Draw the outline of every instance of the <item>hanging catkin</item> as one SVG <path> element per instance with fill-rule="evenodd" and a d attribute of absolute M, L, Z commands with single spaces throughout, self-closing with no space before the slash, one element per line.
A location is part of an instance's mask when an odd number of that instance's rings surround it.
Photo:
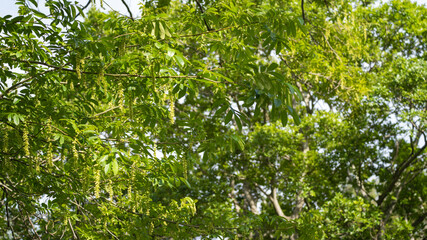
<path fill-rule="evenodd" d="M 77 53 L 76 56 L 76 60 L 75 58 L 76 62 L 75 68 L 77 76 L 77 77 L 80 81 L 81 77 L 81 57 L 80 53 Z"/>
<path fill-rule="evenodd" d="M 78 152 L 76 148 L 77 141 L 78 140 L 74 139 L 72 145 L 72 152 L 74 160 L 77 161 L 79 157 Z"/>
<path fill-rule="evenodd" d="M 8 152 L 8 134 L 7 127 L 2 131 L 4 131 L 3 138 L 3 152 L 6 153 Z"/>
<path fill-rule="evenodd" d="M 8 143 L 9 139 L 8 135 L 7 126 L 3 129 L 3 150 L 2 148 L 3 154 L 1 155 L 3 155 L 6 168 L 8 168 L 9 163 L 8 148 Z"/>
<path fill-rule="evenodd" d="M 30 156 L 29 145 L 29 140 L 28 133 L 29 135 L 28 128 L 28 127 L 26 123 L 24 121 L 23 126 L 23 133 L 22 137 L 23 141 L 23 147 L 25 156 Z"/>
<path fill-rule="evenodd" d="M 37 173 L 40 172 L 40 162 L 41 162 L 39 158 L 40 157 L 36 157 L 34 158 L 35 164 L 35 169 Z"/>
<path fill-rule="evenodd" d="M 96 170 L 95 171 L 95 184 L 94 188 L 95 198 L 99 198 L 100 190 L 100 170 L 98 169 Z"/>
<path fill-rule="evenodd" d="M 130 182 L 128 188 L 128 198 L 131 202 L 132 200 L 132 188 L 134 183 L 135 173 L 134 167 L 133 164 L 130 168 Z"/>
<path fill-rule="evenodd" d="M 175 98 L 172 92 L 172 88 L 169 92 L 170 104 L 169 115 L 170 123 L 173 124 L 175 123 Z"/>
<path fill-rule="evenodd" d="M 99 86 L 104 87 L 105 91 L 107 88 L 107 83 L 105 79 L 104 72 L 104 68 L 101 68 L 100 72 L 99 72 L 97 81 Z"/>
<path fill-rule="evenodd" d="M 47 156 L 47 166 L 50 167 L 53 165 L 53 157 L 52 140 L 51 142 L 52 134 L 52 129 L 51 122 L 52 122 L 50 118 L 49 117 L 47 124 L 47 130 L 46 134 L 48 139 L 47 138 L 48 143 Z"/>
<path fill-rule="evenodd" d="M 118 89 L 119 87 L 118 94 L 119 108 L 121 112 L 124 112 L 124 103 L 125 99 L 124 94 L 124 90 L 121 82 L 120 84 L 119 82 Z"/>
<path fill-rule="evenodd" d="M 185 153 L 182 160 L 183 167 L 182 165 L 183 169 L 184 178 L 187 179 L 188 175 L 188 167 L 187 163 L 188 165 L 187 160 L 188 162 L 187 157 Z"/>
<path fill-rule="evenodd" d="M 126 45 L 126 43 L 127 42 L 123 41 L 119 43 L 118 50 L 118 54 L 121 58 L 125 53 Z"/>
<path fill-rule="evenodd" d="M 107 191 L 109 195 L 109 201 L 113 201 L 113 194 L 114 196 L 113 188 L 113 184 L 111 180 L 111 178 L 108 182 L 107 187 Z"/>

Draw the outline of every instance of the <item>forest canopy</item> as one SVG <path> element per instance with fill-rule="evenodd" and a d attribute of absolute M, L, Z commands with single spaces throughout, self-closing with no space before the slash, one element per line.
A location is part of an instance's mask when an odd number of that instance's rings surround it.
<path fill-rule="evenodd" d="M 5 239 L 426 239 L 427 71 L 427 8 L 407 0 L 394 0 L 383 3 L 365 0 L 260 1 L 256 0 L 154 0 L 141 1 L 137 14 L 122 0 L 127 12 L 117 12 L 104 0 L 77 2 L 65 0 L 16 0 L 20 14 L 0 16 L 0 238 Z"/>

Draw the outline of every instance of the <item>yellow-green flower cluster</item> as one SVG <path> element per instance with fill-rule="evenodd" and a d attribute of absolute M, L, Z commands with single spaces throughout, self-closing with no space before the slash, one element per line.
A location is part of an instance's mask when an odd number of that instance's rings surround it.
<path fill-rule="evenodd" d="M 23 144 L 24 153 L 27 157 L 28 156 L 30 155 L 29 146 L 29 139 L 28 134 L 29 134 L 27 125 L 25 122 L 23 125 L 23 136 L 22 134 Z"/>
<path fill-rule="evenodd" d="M 50 167 L 53 165 L 53 148 L 51 139 L 52 133 L 51 119 L 48 119 L 47 126 L 47 130 L 46 134 L 48 138 L 48 142 L 47 159 L 47 166 Z"/>
<path fill-rule="evenodd" d="M 124 41 L 123 41 L 119 43 L 118 51 L 118 55 L 121 56 L 123 56 L 125 53 L 126 46 L 126 42 Z"/>
<path fill-rule="evenodd" d="M 171 91 L 170 94 L 170 104 L 169 115 L 170 123 L 173 124 L 175 123 L 175 100 L 173 95 Z"/>
<path fill-rule="evenodd" d="M 102 68 L 98 75 L 98 80 L 97 78 L 98 84 L 98 85 L 103 86 L 106 90 L 107 86 L 107 83 L 105 79 L 104 72 L 104 68 Z"/>
<path fill-rule="evenodd" d="M 153 233 L 154 227 L 154 223 L 152 222 L 150 222 L 148 231 L 150 235 Z"/>
<path fill-rule="evenodd" d="M 81 57 L 80 53 L 77 53 L 76 56 L 76 63 L 75 68 L 77 76 L 77 77 L 80 81 L 81 77 Z"/>
<path fill-rule="evenodd" d="M 6 153 L 8 152 L 8 132 L 6 127 L 3 131 L 4 132 L 3 135 L 3 152 Z"/>
<path fill-rule="evenodd" d="M 132 188 L 134 181 L 135 176 L 135 172 L 133 168 L 133 166 L 131 166 L 130 173 L 130 183 L 128 187 L 128 197 L 130 201 L 132 198 Z"/>
<path fill-rule="evenodd" d="M 73 158 L 76 160 L 78 160 L 79 157 L 78 152 L 76 148 L 77 141 L 78 140 L 74 139 L 72 144 L 72 148 Z"/>
<path fill-rule="evenodd" d="M 121 83 L 119 83 L 118 98 L 119 104 L 119 108 L 121 112 L 124 112 L 124 103 L 125 99 L 124 95 L 124 91 L 123 87 Z"/>
<path fill-rule="evenodd" d="M 113 201 L 113 197 L 114 193 L 113 190 L 113 185 L 111 180 L 109 180 L 107 186 L 107 191 L 109 195 L 109 200 L 112 201 Z"/>
<path fill-rule="evenodd" d="M 188 175 L 188 164 L 187 160 L 188 161 L 186 156 L 183 156 L 182 160 L 183 168 L 184 178 L 187 179 Z"/>
<path fill-rule="evenodd" d="M 36 172 L 39 172 L 40 170 L 40 161 L 39 157 L 35 157 L 35 161 L 34 159 L 35 163 L 35 168 Z"/>
<path fill-rule="evenodd" d="M 95 170 L 95 187 L 94 185 L 95 198 L 99 198 L 100 194 L 100 170 Z"/>
<path fill-rule="evenodd" d="M 8 161 L 8 154 L 7 156 L 8 150 L 8 143 L 9 139 L 8 134 L 7 127 L 3 129 L 3 149 L 2 149 L 5 162 L 5 166 L 8 166 L 9 162 Z"/>

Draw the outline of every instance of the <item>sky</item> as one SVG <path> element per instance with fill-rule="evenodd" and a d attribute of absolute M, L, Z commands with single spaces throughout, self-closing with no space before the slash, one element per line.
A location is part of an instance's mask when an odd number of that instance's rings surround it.
<path fill-rule="evenodd" d="M 18 8 L 15 4 L 15 0 L 0 0 L 1 5 L 0 10 L 0 16 L 2 17 L 8 15 L 16 15 L 17 13 Z M 124 14 L 128 15 L 125 7 L 122 3 L 121 0 L 104 0 L 104 3 L 105 2 L 114 9 Z M 125 0 L 125 1 L 129 6 L 132 12 L 133 16 L 138 16 L 139 11 L 139 7 L 138 4 L 143 0 Z M 417 2 L 421 4 L 425 4 L 426 7 L 427 5 L 427 0 L 414 0 Z M 44 0 L 36 0 L 39 4 L 39 6 L 43 6 Z M 88 0 L 77 0 L 77 2 L 81 2 L 82 4 L 86 4 Z M 108 11 L 108 7 L 104 6 Z M 95 1 L 100 3 L 100 0 Z"/>
<path fill-rule="evenodd" d="M 18 8 L 15 4 L 15 0 L 0 0 L 1 5 L 0 8 L 0 16 L 12 15 L 16 15 L 18 10 Z M 121 1 L 122 0 L 104 0 L 104 2 L 105 2 L 115 10 L 119 11 L 121 13 L 128 15 L 125 7 Z M 132 12 L 133 16 L 137 16 L 139 11 L 139 8 L 138 3 L 142 2 L 140 0 L 125 0 Z M 40 11 L 44 5 L 45 0 L 36 0 L 38 3 Z M 74 0 L 84 5 L 87 3 L 87 0 Z M 105 3 L 104 7 L 108 10 L 110 10 Z M 95 0 L 98 4 L 101 0 Z"/>

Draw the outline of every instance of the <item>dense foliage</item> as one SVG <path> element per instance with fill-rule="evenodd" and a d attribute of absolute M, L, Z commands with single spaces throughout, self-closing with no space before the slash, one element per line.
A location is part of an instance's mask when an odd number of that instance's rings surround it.
<path fill-rule="evenodd" d="M 426 226 L 427 66 L 427 18 L 427 9 L 409 1 L 392 1 L 382 4 L 365 1 L 266 1 L 246 0 L 142 1 L 139 16 L 109 11 L 109 3 L 102 0 L 82 6 L 66 0 L 46 0 L 46 11 L 39 10 L 36 0 L 18 0 L 19 16 L 0 16 L 0 237 L 6 239 L 188 239 L 196 238 L 277 239 L 424 239 Z"/>

